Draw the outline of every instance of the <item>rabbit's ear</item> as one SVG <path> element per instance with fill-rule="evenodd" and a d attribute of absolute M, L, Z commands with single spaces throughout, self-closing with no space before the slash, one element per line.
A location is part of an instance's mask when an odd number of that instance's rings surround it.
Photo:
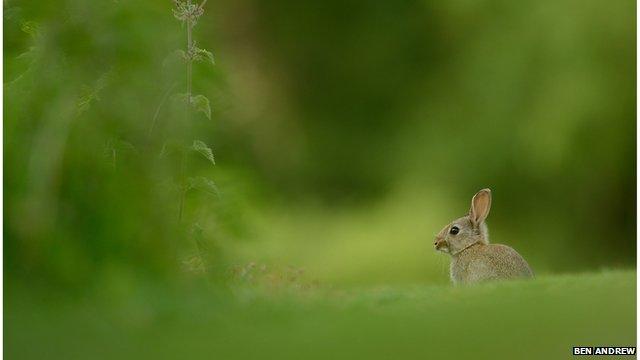
<path fill-rule="evenodd" d="M 473 196 L 470 210 L 469 217 L 474 226 L 477 226 L 483 222 L 487 217 L 489 213 L 491 205 L 491 190 L 487 188 L 479 191 Z"/>

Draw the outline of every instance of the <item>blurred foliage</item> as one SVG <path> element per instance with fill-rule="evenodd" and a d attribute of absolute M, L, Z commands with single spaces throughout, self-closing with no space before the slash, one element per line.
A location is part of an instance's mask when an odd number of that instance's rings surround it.
<path fill-rule="evenodd" d="M 431 252 L 431 236 L 450 220 L 466 212 L 471 195 L 481 187 L 493 188 L 495 199 L 489 222 L 494 241 L 513 245 L 527 257 L 538 272 L 554 272 L 634 265 L 635 261 L 635 3 L 630 0 L 612 2 L 592 1 L 330 1 L 312 3 L 289 0 L 210 2 L 194 31 L 198 46 L 211 50 L 216 64 L 194 64 L 194 93 L 206 96 L 211 103 L 188 116 L 177 94 L 186 92 L 186 73 L 180 54 L 186 40 L 185 29 L 172 17 L 172 1 L 9 1 L 4 2 L 4 111 L 5 269 L 9 277 L 78 289 L 142 277 L 183 278 L 185 268 L 200 272 L 206 257 L 219 276 L 230 263 L 257 260 L 301 265 L 323 281 L 341 283 L 446 282 L 446 260 Z M 185 217 L 179 222 L 180 192 L 185 192 Z M 195 151 L 184 159 L 184 150 L 191 146 Z"/>
<path fill-rule="evenodd" d="M 126 4 L 114 2 L 87 3 L 82 1 L 68 1 L 51 5 L 5 1 L 5 156 L 5 212 L 8 216 L 5 232 L 8 274 L 76 289 L 109 280 L 111 276 L 176 278 L 182 258 L 201 254 L 203 241 L 213 243 L 208 248 L 238 234 L 239 227 L 224 214 L 233 207 L 221 208 L 225 194 L 215 192 L 214 156 L 207 144 L 212 142 L 214 123 L 203 114 L 186 115 L 185 104 L 171 94 L 185 91 L 185 64 L 162 61 L 176 48 L 184 47 L 183 30 L 171 13 L 171 4 Z M 213 87 L 221 78 L 219 71 L 208 66 L 207 73 L 194 81 L 194 91 Z M 185 194 L 185 217 L 181 219 L 181 194 Z M 158 27 L 167 29 L 166 36 L 157 36 Z"/>
<path fill-rule="evenodd" d="M 284 194 L 307 198 L 314 193 L 330 206 L 396 195 L 395 189 L 409 188 L 410 196 L 424 203 L 424 216 L 435 212 L 441 224 L 426 219 L 432 226 L 425 239 L 451 219 L 463 214 L 473 193 L 484 186 L 494 189 L 494 210 L 489 220 L 492 229 L 498 229 L 495 239 L 526 249 L 543 267 L 557 271 L 635 263 L 635 14 L 632 0 L 607 4 L 597 1 L 483 1 L 325 2 L 315 5 L 289 1 L 235 1 L 221 17 L 250 19 L 232 25 L 241 41 L 235 63 L 248 65 L 241 70 L 257 72 L 250 79 L 270 90 L 247 94 L 259 97 L 272 93 L 268 100 L 249 98 L 247 120 L 245 140 L 258 147 L 252 159 Z M 228 73 L 236 82 L 246 81 L 237 69 Z M 434 189 L 450 197 L 439 203 L 434 200 Z M 413 220 L 416 228 L 420 217 L 404 213 Z M 249 85 L 232 83 L 242 92 Z"/>

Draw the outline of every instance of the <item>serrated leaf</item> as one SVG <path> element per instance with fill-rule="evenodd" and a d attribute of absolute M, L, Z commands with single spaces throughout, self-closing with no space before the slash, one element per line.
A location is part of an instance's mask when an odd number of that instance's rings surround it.
<path fill-rule="evenodd" d="M 201 49 L 196 47 L 194 50 L 193 60 L 198 61 L 208 61 L 213 65 L 215 65 L 215 62 L 214 57 L 212 53 L 204 49 Z"/>
<path fill-rule="evenodd" d="M 209 120 L 211 119 L 211 109 L 209 99 L 202 95 L 197 95 L 191 98 L 191 103 L 195 110 L 198 111 L 202 112 L 206 115 Z"/>
<path fill-rule="evenodd" d="M 174 94 L 172 98 L 182 102 L 188 102 L 195 111 L 199 111 L 204 113 L 208 119 L 211 119 L 211 109 L 209 100 L 204 95 L 200 95 L 192 96 L 189 100 L 188 94 L 184 93 Z"/>
<path fill-rule="evenodd" d="M 187 191 L 192 190 L 198 190 L 206 193 L 213 196 L 219 196 L 219 191 L 217 185 L 211 180 L 205 177 L 191 177 L 187 179 Z"/>
<path fill-rule="evenodd" d="M 194 140 L 190 150 L 192 150 L 202 155 L 214 165 L 215 165 L 215 159 L 212 150 L 203 142 L 199 140 Z"/>

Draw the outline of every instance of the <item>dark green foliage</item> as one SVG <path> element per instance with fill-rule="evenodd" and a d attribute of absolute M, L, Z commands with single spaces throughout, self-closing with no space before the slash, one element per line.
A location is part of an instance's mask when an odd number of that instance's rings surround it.
<path fill-rule="evenodd" d="M 181 254 L 196 246 L 188 225 L 198 221 L 217 222 L 216 228 L 226 228 L 215 216 L 218 210 L 190 212 L 182 222 L 177 220 L 182 194 L 192 189 L 201 190 L 203 197 L 218 190 L 208 177 L 212 175 L 213 153 L 204 141 L 194 140 L 192 135 L 211 139 L 213 126 L 198 130 L 185 119 L 184 104 L 180 110 L 165 105 L 167 92 L 185 81 L 185 71 L 170 73 L 161 66 L 162 53 L 170 53 L 170 46 L 180 46 L 184 30 L 171 19 L 170 4 L 163 4 L 165 19 L 154 15 L 150 26 L 140 14 L 152 14 L 161 8 L 150 3 L 137 6 L 114 3 L 90 4 L 76 1 L 62 1 L 55 9 L 18 2 L 5 2 L 5 25 L 7 40 L 5 51 L 5 184 L 5 246 L 8 275 L 23 277 L 27 281 L 78 289 L 87 289 L 108 279 L 111 269 L 118 268 L 118 276 L 134 279 L 178 278 Z M 202 111 L 210 118 L 209 100 L 199 94 L 191 100 L 196 111 Z M 199 237 L 212 242 L 217 230 L 210 227 L 200 232 Z M 194 61 L 212 57 L 208 52 L 196 48 Z M 203 158 L 207 161 L 182 160 L 188 152 Z M 172 144 L 179 156 L 164 150 L 167 143 Z M 158 34 L 158 26 L 168 31 Z"/>

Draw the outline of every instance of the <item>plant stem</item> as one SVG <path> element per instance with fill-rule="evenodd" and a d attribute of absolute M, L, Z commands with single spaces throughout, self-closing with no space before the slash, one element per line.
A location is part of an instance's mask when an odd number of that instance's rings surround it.
<path fill-rule="evenodd" d="M 187 190 L 186 189 L 185 168 L 186 154 L 183 150 L 180 166 L 181 189 L 178 219 L 180 222 L 183 216 L 184 204 Z M 187 94 L 186 115 L 187 123 L 190 123 L 190 117 L 192 90 L 192 61 L 191 56 L 188 56 L 187 63 Z M 191 54 L 193 45 L 192 34 L 192 22 L 190 17 L 187 17 L 186 23 L 187 33 L 187 54 Z M 186 4 L 191 5 L 191 0 L 188 0 Z"/>
<path fill-rule="evenodd" d="M 192 89 L 192 60 L 190 56 L 188 57 L 187 64 L 187 98 L 190 106 L 191 99 Z M 187 26 L 187 53 L 191 55 L 193 45 L 192 34 L 192 23 L 190 18 L 187 18 L 186 22 Z M 187 4 L 191 5 L 191 0 L 189 0 Z"/>

